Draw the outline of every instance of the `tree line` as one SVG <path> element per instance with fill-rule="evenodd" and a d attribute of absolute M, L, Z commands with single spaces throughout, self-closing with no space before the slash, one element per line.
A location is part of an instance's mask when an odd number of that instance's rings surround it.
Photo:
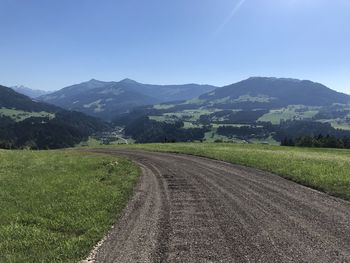
<path fill-rule="evenodd" d="M 336 136 L 332 135 L 327 135 L 325 136 L 321 134 L 317 136 L 302 136 L 295 138 L 289 138 L 287 137 L 282 140 L 281 145 L 282 146 L 290 146 L 307 147 L 328 148 L 333 148 L 350 149 L 350 137 L 337 138 Z"/>
<path fill-rule="evenodd" d="M 209 130 L 206 128 L 195 128 L 185 129 L 183 121 L 165 122 L 159 122 L 152 120 L 150 120 L 148 116 L 144 116 L 139 118 L 128 124 L 125 128 L 125 134 L 132 137 L 138 143 L 163 142 L 180 142 L 199 141 L 203 139 L 205 132 Z"/>
<path fill-rule="evenodd" d="M 35 149 L 52 149 L 72 147 L 84 140 L 88 139 L 89 135 L 97 131 L 105 129 L 109 127 L 106 123 L 92 117 L 87 116 L 81 113 L 75 112 L 62 111 L 55 114 L 55 118 L 51 119 L 44 117 L 32 117 L 19 122 L 14 122 L 11 118 L 4 116 L 0 116 L 0 148 L 7 149 L 20 149 L 24 148 Z"/>

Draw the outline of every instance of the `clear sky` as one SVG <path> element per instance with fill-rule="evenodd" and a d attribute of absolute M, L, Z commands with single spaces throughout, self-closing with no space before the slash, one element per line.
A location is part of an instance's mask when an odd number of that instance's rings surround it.
<path fill-rule="evenodd" d="M 94 78 L 102 80 L 118 80 L 128 77 L 144 83 L 166 84 L 175 83 L 204 83 L 218 85 L 226 85 L 251 76 L 270 76 L 308 79 L 322 83 L 334 89 L 350 93 L 350 0 L 91 0 L 0 0 L 0 84 L 9 86 L 21 84 L 38 89 L 53 90 Z"/>

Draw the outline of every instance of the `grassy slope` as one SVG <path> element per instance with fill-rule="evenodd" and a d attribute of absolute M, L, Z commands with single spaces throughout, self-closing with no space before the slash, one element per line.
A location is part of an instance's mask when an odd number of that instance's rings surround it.
<path fill-rule="evenodd" d="M 55 114 L 42 111 L 43 112 L 28 112 L 20 110 L 10 109 L 4 108 L 0 108 L 0 115 L 8 116 L 9 117 L 18 122 L 26 119 L 32 117 L 48 117 L 51 119 L 55 117 Z"/>
<path fill-rule="evenodd" d="M 115 221 L 117 215 L 124 206 L 136 182 L 139 172 L 138 168 L 126 159 L 65 151 L 6 151 L 0 150 L 0 252 L 1 262 L 76 262 L 86 256 L 97 241 L 101 239 Z"/>
<path fill-rule="evenodd" d="M 275 173 L 297 182 L 331 194 L 337 196 L 350 200 L 350 150 L 302 148 L 261 145 L 227 144 L 201 143 L 177 143 L 175 144 L 153 144 L 137 145 L 119 146 L 125 147 L 149 150 L 164 151 L 191 154 L 208 157 L 233 163 L 248 166 Z"/>
<path fill-rule="evenodd" d="M 279 124 L 282 119 L 285 120 L 298 119 L 296 120 L 306 119 L 310 119 L 315 116 L 318 112 L 319 111 L 315 109 L 302 112 L 297 112 L 298 109 L 303 109 L 303 106 L 294 105 L 290 105 L 289 107 L 280 109 L 270 110 L 269 113 L 264 114 L 263 116 L 259 118 L 259 121 L 267 122 L 271 122 L 273 124 Z"/>

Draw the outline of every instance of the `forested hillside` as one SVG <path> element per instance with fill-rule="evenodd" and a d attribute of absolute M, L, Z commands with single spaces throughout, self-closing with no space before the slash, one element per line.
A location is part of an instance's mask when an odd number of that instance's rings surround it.
<path fill-rule="evenodd" d="M 158 85 L 144 84 L 128 79 L 117 82 L 112 81 L 108 82 L 92 79 L 92 80 L 64 88 L 54 93 L 42 96 L 38 99 L 56 105 L 69 110 L 75 110 L 97 117 L 107 120 L 112 120 L 116 115 L 125 113 L 139 106 L 150 105 L 163 102 L 185 100 L 193 98 L 211 90 L 215 89 L 215 87 L 207 85 L 188 84 L 184 85 Z"/>
<path fill-rule="evenodd" d="M 34 101 L 24 95 L 17 93 L 11 89 L 0 85 L 0 148 L 4 148 L 8 149 L 13 148 L 48 149 L 71 147 L 80 142 L 87 139 L 89 135 L 97 131 L 108 128 L 108 124 L 89 116 L 87 116 L 82 113 L 63 110 L 61 108 L 44 103 Z"/>
<path fill-rule="evenodd" d="M 350 96 L 330 89 L 323 85 L 315 82 L 292 79 L 264 78 L 251 78 L 237 83 L 223 87 L 202 95 L 197 98 L 176 103 L 164 103 L 148 107 L 141 107 L 129 113 L 118 115 L 113 122 L 118 125 L 123 125 L 127 127 L 126 131 L 130 131 L 129 126 L 137 128 L 127 134 L 138 140 L 144 141 L 144 130 L 138 129 L 136 123 L 142 119 L 144 124 L 147 116 L 147 123 L 153 122 L 146 130 L 150 130 L 147 141 L 160 141 L 156 134 L 160 127 L 182 123 L 181 129 L 198 129 L 202 131 L 202 136 L 187 136 L 186 140 L 238 142 L 249 143 L 279 144 L 286 140 L 294 140 L 306 136 L 323 136 L 327 138 L 334 137 L 346 141 L 345 137 L 350 137 Z M 172 134 L 172 141 L 183 141 L 183 137 Z M 326 142 L 314 145 L 327 145 Z M 348 143 L 338 144 L 347 147 Z"/>

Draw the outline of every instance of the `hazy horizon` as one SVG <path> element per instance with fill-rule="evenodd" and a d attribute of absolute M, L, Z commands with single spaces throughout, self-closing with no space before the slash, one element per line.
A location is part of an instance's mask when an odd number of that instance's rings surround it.
<path fill-rule="evenodd" d="M 350 94 L 349 74 L 350 70 L 350 27 L 350 2 L 345 0 L 328 1 L 324 0 L 268 0 L 264 1 L 252 0 L 222 0 L 219 4 L 209 0 L 179 1 L 174 2 L 155 0 L 144 2 L 134 0 L 128 1 L 102 1 L 98 4 L 94 1 L 86 0 L 50 2 L 42 0 L 25 1 L 15 0 L 5 0 L 0 3 L 0 34 L 5 36 L 0 44 L 0 84 L 8 86 L 22 85 L 34 89 L 53 91 L 71 85 L 94 79 L 105 81 L 118 81 L 127 77 L 142 83 L 159 84 L 178 84 L 193 83 L 223 86 L 254 76 L 305 79 L 321 83 L 332 89 Z"/>
<path fill-rule="evenodd" d="M 118 82 L 126 79 L 130 79 L 137 82 L 142 84 L 161 85 L 181 85 L 192 84 L 207 85 L 219 87 L 222 87 L 237 83 L 238 82 L 248 79 L 249 78 L 239 80 L 225 85 L 219 85 L 204 83 L 196 83 L 192 82 L 184 83 L 147 83 L 136 80 L 137 79 L 125 78 L 117 80 L 104 80 L 92 78 L 91 79 L 74 83 L 58 89 L 52 90 L 37 89 L 33 88 L 23 85 L 9 85 L 9 87 L 21 87 L 28 88 L 34 90 L 48 92 L 55 92 L 67 87 L 78 84 L 84 83 L 89 81 L 94 80 L 105 82 Z M 252 76 L 248 78 L 255 77 L 264 77 L 271 78 L 290 79 L 296 79 L 294 78 L 283 77 L 265 76 Z M 345 91 L 339 91 L 335 89 L 332 90 L 350 95 L 350 90 L 349 92 Z M 332 89 L 332 87 L 328 87 L 326 84 L 325 86 Z M 301 80 L 308 80 L 306 79 L 298 79 Z M 316 81 L 315 81 L 313 82 L 320 83 Z M 325 84 L 321 83 L 319 84 L 321 84 Z"/>

